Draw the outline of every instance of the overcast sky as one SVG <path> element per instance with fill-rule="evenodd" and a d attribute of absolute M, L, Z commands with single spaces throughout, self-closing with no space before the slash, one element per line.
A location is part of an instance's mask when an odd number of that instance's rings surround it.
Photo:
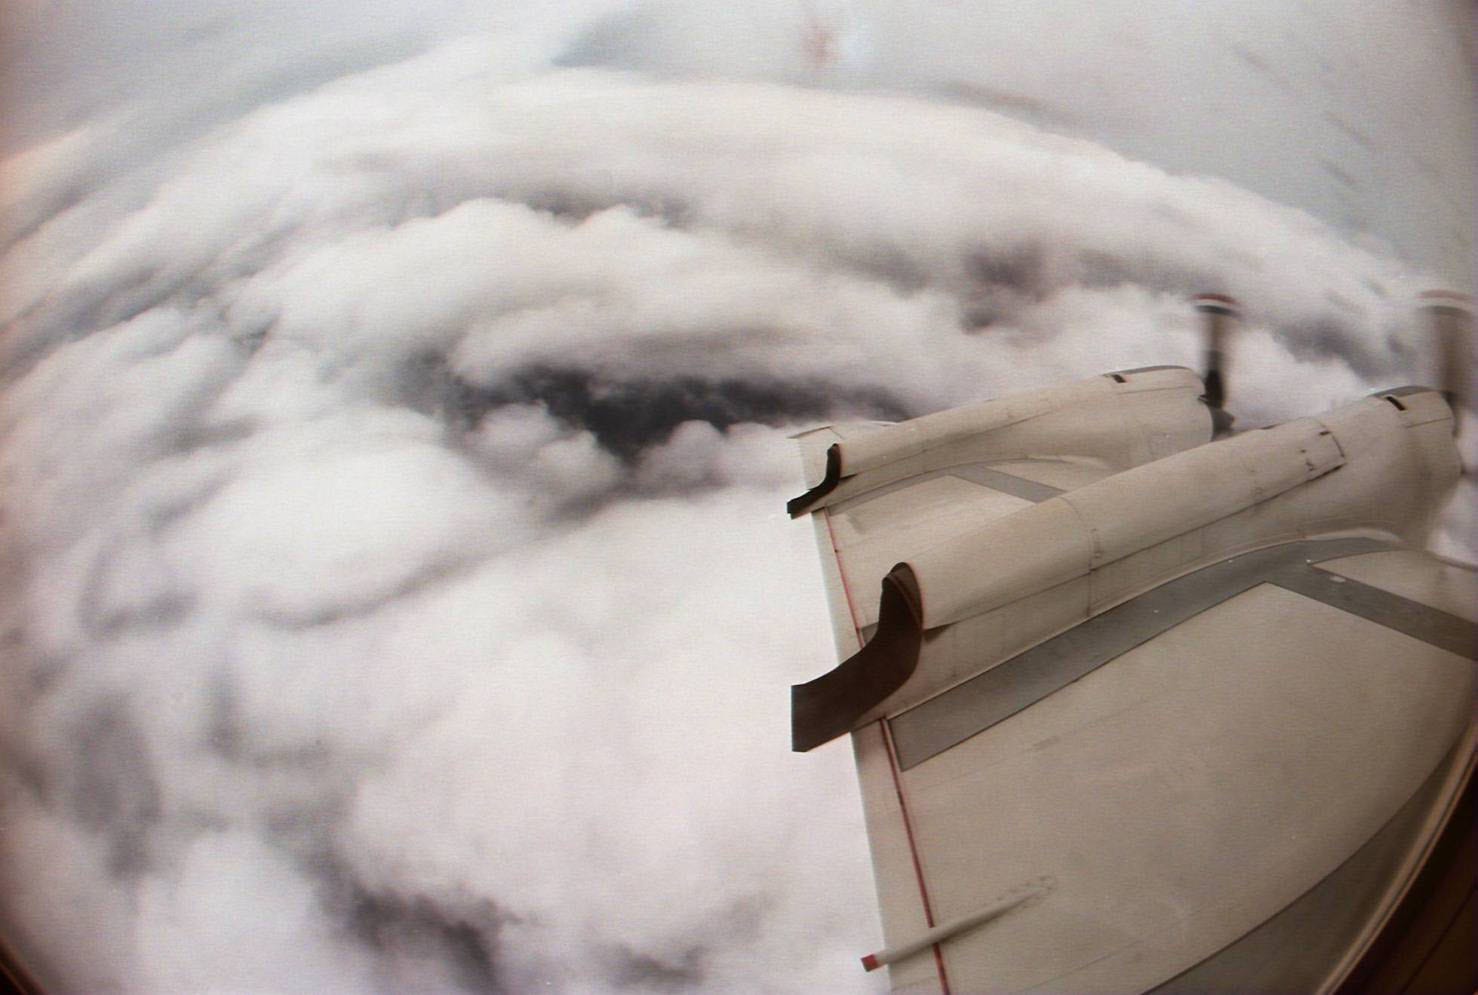
<path fill-rule="evenodd" d="M 790 755 L 787 687 L 834 664 L 811 530 L 782 512 L 804 485 L 787 433 L 836 417 L 894 418 L 1111 369 L 1197 361 L 1190 293 L 1230 291 L 1246 303 L 1229 400 L 1244 425 L 1310 413 L 1374 388 L 1431 379 L 1431 360 L 1410 308 L 1421 289 L 1471 285 L 1472 77 L 1454 4 L 1248 4 L 1237 20 L 1189 18 L 1175 5 L 753 3 L 472 4 L 20 1 L 0 32 L 8 84 L 0 175 L 0 552 L 5 657 L 0 672 L 0 886 L 7 934 L 43 975 L 78 990 L 874 991 L 855 960 L 880 942 L 860 810 L 846 746 Z M 1443 551 L 1472 554 L 1470 490 L 1435 540 Z"/>

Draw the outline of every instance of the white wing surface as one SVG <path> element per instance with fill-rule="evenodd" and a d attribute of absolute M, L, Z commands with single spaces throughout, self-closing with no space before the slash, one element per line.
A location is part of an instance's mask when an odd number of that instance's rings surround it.
<path fill-rule="evenodd" d="M 892 426 L 807 434 L 814 488 L 790 509 L 813 515 L 828 576 L 841 666 L 794 692 L 796 749 L 809 749 L 849 731 L 857 758 L 888 949 L 877 954 L 898 991 L 1319 991 L 1374 978 L 1399 991 L 1453 934 L 1446 926 L 1405 942 L 1395 929 L 1440 854 L 1471 781 L 1477 585 L 1473 571 L 1420 552 L 1421 539 L 1457 476 L 1451 413 L 1437 392 L 1403 389 L 1321 416 L 1209 443 L 1210 420 L 1189 371 L 1149 369 Z M 1404 941 L 1410 977 L 1380 974 L 1374 955 Z"/>

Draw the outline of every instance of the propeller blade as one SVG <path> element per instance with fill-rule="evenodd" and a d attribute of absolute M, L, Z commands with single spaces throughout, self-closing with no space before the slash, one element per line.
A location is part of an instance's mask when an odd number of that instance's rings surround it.
<path fill-rule="evenodd" d="M 1225 370 L 1232 325 L 1240 315 L 1240 307 L 1234 298 L 1222 294 L 1206 293 L 1193 298 L 1194 307 L 1203 315 L 1206 370 L 1203 377 L 1206 390 L 1204 400 L 1212 410 L 1215 435 L 1222 435 L 1229 432 L 1234 418 L 1224 407 L 1226 397 Z"/>
<path fill-rule="evenodd" d="M 1455 429 L 1461 418 L 1461 408 L 1471 405 L 1472 399 L 1469 386 L 1472 322 L 1472 298 L 1465 294 L 1441 290 L 1429 290 L 1420 295 L 1420 305 L 1435 343 L 1438 367 L 1438 385 L 1453 412 Z"/>

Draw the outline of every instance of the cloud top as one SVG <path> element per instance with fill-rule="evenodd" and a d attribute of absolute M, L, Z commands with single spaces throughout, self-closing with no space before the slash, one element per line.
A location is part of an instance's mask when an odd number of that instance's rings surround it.
<path fill-rule="evenodd" d="M 75 989 L 178 990 L 866 990 L 852 960 L 877 940 L 849 756 L 788 754 L 785 686 L 828 668 L 832 654 L 810 534 L 780 513 L 801 482 L 785 433 L 829 417 L 894 418 L 1107 369 L 1197 360 L 1187 294 L 1230 291 L 1250 308 L 1233 371 L 1231 403 L 1248 422 L 1306 413 L 1362 390 L 1407 379 L 1423 352 L 1408 307 L 1429 277 L 1299 211 L 1215 179 L 1181 175 L 978 108 L 761 80 L 698 81 L 563 64 L 553 32 L 476 34 L 249 103 L 149 153 L 108 160 L 132 118 L 116 107 L 6 160 L 0 320 L 0 537 L 6 665 L 0 672 L 0 793 L 9 820 L 0 860 L 8 928 L 47 971 Z"/>

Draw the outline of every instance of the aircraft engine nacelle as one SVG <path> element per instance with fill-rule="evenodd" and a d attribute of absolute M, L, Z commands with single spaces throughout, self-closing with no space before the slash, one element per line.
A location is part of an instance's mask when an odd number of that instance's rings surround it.
<path fill-rule="evenodd" d="M 925 473 L 971 462 L 1013 459 L 1048 453 L 1092 460 L 1113 471 L 1127 469 L 1208 442 L 1212 434 L 1212 412 L 1201 399 L 1205 386 L 1192 370 L 1163 366 L 1124 371 L 1070 384 L 964 406 L 917 418 L 838 442 L 828 449 L 824 479 L 786 506 L 793 517 L 861 495 L 876 488 Z"/>

